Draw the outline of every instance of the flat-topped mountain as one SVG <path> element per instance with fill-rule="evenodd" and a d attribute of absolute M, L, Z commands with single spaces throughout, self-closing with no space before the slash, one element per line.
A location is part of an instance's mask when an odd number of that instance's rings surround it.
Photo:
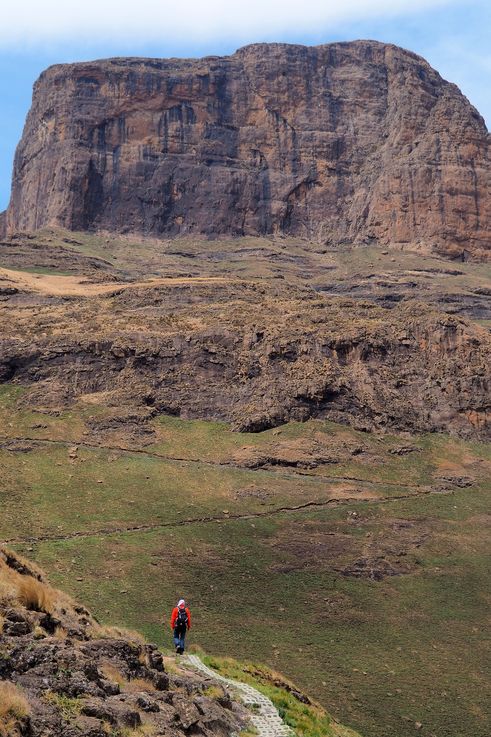
<path fill-rule="evenodd" d="M 328 243 L 378 242 L 436 251 L 452 257 L 484 258 L 491 242 L 491 196 L 490 137 L 482 118 L 453 84 L 447 82 L 421 58 L 397 47 L 368 40 L 311 47 L 281 44 L 261 44 L 245 47 L 229 57 L 210 57 L 195 60 L 122 58 L 52 67 L 43 73 L 34 88 L 33 103 L 15 159 L 12 196 L 6 219 L 6 232 L 30 231 L 57 225 L 73 230 L 101 229 L 164 236 L 195 233 L 209 236 L 284 233 Z"/>

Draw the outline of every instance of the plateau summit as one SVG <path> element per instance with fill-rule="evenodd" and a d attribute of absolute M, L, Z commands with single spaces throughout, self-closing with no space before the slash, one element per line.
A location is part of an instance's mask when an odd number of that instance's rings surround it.
<path fill-rule="evenodd" d="M 434 251 L 457 258 L 484 258 L 491 241 L 491 196 L 490 137 L 483 119 L 454 85 L 443 80 L 421 57 L 395 46 L 369 40 L 309 47 L 283 44 L 256 44 L 242 48 L 229 57 L 208 57 L 196 60 L 123 58 L 50 67 L 35 84 L 33 103 L 15 159 L 12 195 L 4 226 L 8 233 L 58 226 L 74 230 L 96 229 L 157 236 L 203 234 L 207 236 L 288 234 L 326 243 L 381 243 Z"/>

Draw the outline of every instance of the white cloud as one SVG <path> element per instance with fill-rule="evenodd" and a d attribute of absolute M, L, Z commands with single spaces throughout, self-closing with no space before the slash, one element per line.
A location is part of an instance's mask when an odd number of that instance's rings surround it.
<path fill-rule="evenodd" d="M 189 39 L 201 40 L 229 38 L 248 41 L 253 33 L 254 38 L 271 39 L 281 33 L 315 32 L 325 30 L 346 21 L 394 17 L 436 7 L 455 4 L 457 0 L 235 0 L 111 0 L 2 0 L 0 15 L 0 45 L 4 47 L 41 44 L 47 41 L 64 42 L 98 42 L 106 40 L 163 41 Z"/>

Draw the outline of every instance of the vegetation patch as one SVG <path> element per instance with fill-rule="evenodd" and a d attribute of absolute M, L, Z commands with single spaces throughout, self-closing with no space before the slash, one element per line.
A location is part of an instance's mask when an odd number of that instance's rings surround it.
<path fill-rule="evenodd" d="M 42 697 L 49 703 L 55 706 L 60 713 L 63 719 L 67 721 L 70 721 L 76 718 L 80 713 L 83 704 L 83 700 L 79 698 L 70 697 L 65 694 L 60 694 L 53 691 L 47 691 Z"/>
<path fill-rule="evenodd" d="M 345 728 L 340 732 L 339 727 L 319 704 L 313 702 L 306 696 L 292 683 L 287 681 L 279 674 L 264 666 L 251 663 L 242 663 L 232 659 L 204 655 L 203 662 L 222 676 L 252 685 L 269 698 L 276 707 L 283 721 L 290 726 L 298 737 L 341 737 L 341 735 L 356 737 L 355 733 Z"/>
<path fill-rule="evenodd" d="M 4 681 L 0 681 L 0 733 L 1 737 L 8 737 L 12 734 L 15 727 L 28 716 L 30 709 L 29 705 L 21 689 L 17 685 Z"/>

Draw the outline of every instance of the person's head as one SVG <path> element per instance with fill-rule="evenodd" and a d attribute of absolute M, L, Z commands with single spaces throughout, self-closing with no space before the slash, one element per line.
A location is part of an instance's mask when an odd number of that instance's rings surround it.
<path fill-rule="evenodd" d="M 178 602 L 178 608 L 185 608 L 185 601 L 184 599 L 180 599 Z"/>

